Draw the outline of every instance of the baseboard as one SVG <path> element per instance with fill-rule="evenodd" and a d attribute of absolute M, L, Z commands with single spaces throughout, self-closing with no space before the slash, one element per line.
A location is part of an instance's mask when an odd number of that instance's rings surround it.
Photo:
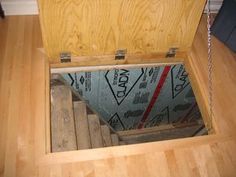
<path fill-rule="evenodd" d="M 5 15 L 33 15 L 38 14 L 38 10 L 37 1 L 35 0 L 5 0 L 1 1 L 2 6 L 5 13 Z"/>
<path fill-rule="evenodd" d="M 5 12 L 5 15 L 31 15 L 38 14 L 38 10 L 37 1 L 35 0 L 4 0 L 0 3 L 2 3 L 3 8 Z M 211 0 L 211 12 L 213 13 L 217 13 L 219 10 L 222 4 L 222 1 L 224 0 Z"/>

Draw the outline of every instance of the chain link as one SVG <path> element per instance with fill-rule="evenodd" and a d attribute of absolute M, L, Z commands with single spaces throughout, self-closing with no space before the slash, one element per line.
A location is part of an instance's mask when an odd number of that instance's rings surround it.
<path fill-rule="evenodd" d="M 213 94 L 212 77 L 213 64 L 212 55 L 212 47 L 211 30 L 211 15 L 210 4 L 210 0 L 207 0 L 207 32 L 208 42 L 207 40 L 208 46 L 208 86 L 209 96 L 208 94 L 209 107 L 210 119 L 208 127 L 207 125 L 208 132 L 212 130 L 212 126 L 213 108 Z"/>

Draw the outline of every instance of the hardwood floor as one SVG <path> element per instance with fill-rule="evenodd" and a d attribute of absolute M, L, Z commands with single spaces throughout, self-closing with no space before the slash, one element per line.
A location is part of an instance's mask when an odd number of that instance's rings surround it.
<path fill-rule="evenodd" d="M 17 176 L 24 177 L 29 177 L 33 176 L 42 177 L 54 176 L 59 177 L 76 177 L 80 176 L 95 177 L 112 177 L 119 176 L 152 177 L 161 176 L 165 177 L 172 176 L 210 176 L 214 177 L 221 176 L 233 177 L 236 173 L 236 118 L 235 114 L 236 104 L 236 61 L 230 51 L 221 43 L 217 39 L 213 38 L 214 78 L 214 123 L 217 128 L 216 134 L 203 137 L 174 140 L 134 145 L 114 147 L 110 147 L 101 149 L 76 151 L 61 153 L 45 154 L 46 150 L 45 143 L 48 142 L 45 127 L 46 122 L 45 117 L 47 110 L 45 92 L 48 69 L 48 64 L 41 53 L 36 48 L 42 48 L 42 42 L 38 16 L 12 16 L 0 21 L 0 176 L 9 177 Z M 201 22 L 190 54 L 193 60 L 199 80 L 206 95 L 207 95 L 207 79 L 206 40 L 205 17 Z"/>
<path fill-rule="evenodd" d="M 36 66 L 34 61 L 35 55 L 35 49 L 42 46 L 39 24 L 38 18 L 33 16 L 14 16 L 12 17 L 6 17 L 6 20 L 0 20 L 0 64 L 0 111 L 1 117 L 0 129 L 1 133 L 0 138 L 0 174 L 6 176 L 23 176 L 27 174 L 33 173 L 34 168 L 32 163 L 34 158 L 33 152 L 34 142 L 34 120 L 31 113 L 31 107 L 34 106 L 34 102 L 31 96 L 31 91 L 33 86 L 32 75 Z"/>

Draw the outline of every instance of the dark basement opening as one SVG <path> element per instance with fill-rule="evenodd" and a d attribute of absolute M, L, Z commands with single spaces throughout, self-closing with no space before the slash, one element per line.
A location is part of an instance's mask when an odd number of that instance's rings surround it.
<path fill-rule="evenodd" d="M 51 116 L 50 120 L 51 146 L 51 152 L 56 152 L 107 147 L 113 146 L 134 144 L 182 138 L 200 136 L 208 134 L 192 88 L 186 71 L 184 65 L 180 63 L 181 64 L 150 66 L 151 67 L 122 68 L 107 70 L 89 71 L 51 72 L 50 87 L 51 99 Z"/>

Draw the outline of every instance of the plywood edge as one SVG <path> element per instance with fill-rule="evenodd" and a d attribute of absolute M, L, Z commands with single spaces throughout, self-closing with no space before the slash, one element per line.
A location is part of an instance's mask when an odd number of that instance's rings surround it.
<path fill-rule="evenodd" d="M 133 65 L 142 64 L 161 63 L 165 62 L 169 63 L 178 62 L 183 62 L 187 55 L 186 52 L 177 52 L 175 56 L 175 57 L 168 58 L 166 57 L 166 53 L 144 54 L 130 54 L 125 56 L 125 59 L 121 60 L 117 60 L 115 59 L 115 55 L 111 55 L 93 56 L 73 57 L 71 57 L 71 62 L 65 63 L 61 63 L 59 59 L 59 57 L 57 62 L 50 62 L 50 66 L 53 68 L 74 67 L 87 67 L 98 66 L 119 65 Z"/>
<path fill-rule="evenodd" d="M 80 72 L 97 71 L 108 70 L 117 69 L 130 68 L 149 67 L 170 65 L 183 64 L 183 62 L 181 61 L 177 61 L 175 62 L 165 62 L 159 63 L 141 64 L 127 64 L 115 65 L 111 65 L 93 66 L 88 66 L 82 67 L 84 66 L 78 67 L 67 67 L 53 68 L 52 66 L 51 71 L 52 74 L 63 73 Z"/>

